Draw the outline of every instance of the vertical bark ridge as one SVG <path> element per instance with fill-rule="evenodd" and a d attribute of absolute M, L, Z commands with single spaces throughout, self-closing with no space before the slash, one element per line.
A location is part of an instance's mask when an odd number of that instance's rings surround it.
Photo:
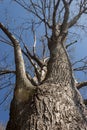
<path fill-rule="evenodd" d="M 51 47 L 50 48 L 50 59 L 48 65 L 48 67 L 47 80 L 48 78 L 47 83 L 49 79 L 50 82 L 57 83 L 65 81 L 71 82 L 69 79 L 73 80 L 72 79 L 72 71 L 70 63 L 65 49 L 63 44 L 60 39 L 61 38 L 57 39 L 55 42 L 52 38 L 49 42 L 51 43 L 49 43 Z"/>

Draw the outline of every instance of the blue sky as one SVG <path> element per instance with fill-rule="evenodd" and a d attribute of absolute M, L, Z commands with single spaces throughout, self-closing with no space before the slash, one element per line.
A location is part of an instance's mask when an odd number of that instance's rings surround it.
<path fill-rule="evenodd" d="M 11 0 L 3 0 L 5 1 L 0 1 L 0 22 L 2 22 L 7 26 L 8 24 L 10 28 L 11 26 L 11 30 L 12 28 L 14 29 L 17 25 L 17 27 L 27 18 L 29 18 L 29 16 L 28 12 L 22 9 L 19 5 L 15 4 L 15 2 L 11 2 Z M 74 60 L 76 60 L 82 58 L 87 55 L 87 35 L 85 32 L 84 34 L 81 30 L 77 32 L 83 36 L 79 38 L 77 43 L 76 44 L 74 48 L 75 48 L 74 52 L 72 52 L 72 54 L 74 58 Z M 9 111 L 7 108 L 6 111 L 3 104 L 0 108 L 0 122 L 6 123 L 9 117 Z M 5 44 L 0 44 L 0 58 L 3 58 L 1 57 L 5 54 L 3 53 L 8 53 L 13 51 L 13 49 L 9 46 L 8 46 Z M 82 81 L 87 79 L 87 76 L 85 76 L 81 73 L 77 74 L 76 73 L 77 80 L 82 80 Z M 86 90 L 87 92 L 87 88 L 85 88 L 81 90 L 81 94 L 82 93 L 84 98 L 86 98 L 87 97 Z M 85 20 L 84 16 L 85 17 L 84 15 L 81 22 L 84 22 Z M 11 57 L 8 58 L 10 58 L 9 61 L 13 58 L 13 53 Z M 0 99 L 2 95 L 3 94 L 1 94 Z M 29 36 L 31 37 L 30 33 Z M 1 31 L 0 34 L 2 33 Z M 28 37 L 27 35 L 26 38 Z"/>

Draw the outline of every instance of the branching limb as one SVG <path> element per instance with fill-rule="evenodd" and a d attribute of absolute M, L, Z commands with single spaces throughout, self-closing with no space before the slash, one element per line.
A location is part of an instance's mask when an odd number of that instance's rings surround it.
<path fill-rule="evenodd" d="M 85 56 L 85 57 L 79 60 L 74 62 L 72 65 L 73 67 L 75 64 L 82 63 L 86 63 L 87 61 L 87 56 Z"/>
<path fill-rule="evenodd" d="M 25 44 L 24 46 L 27 52 L 27 54 L 26 54 L 30 62 L 33 66 L 35 71 L 36 76 L 38 80 L 39 81 L 40 81 L 40 77 L 41 73 L 40 75 L 41 69 L 42 66 L 38 66 L 38 64 L 37 66 L 38 62 L 35 63 L 36 60 L 32 57 L 35 57 L 37 55 L 32 56 L 29 50 Z M 39 62 L 39 59 L 38 60 Z M 35 60 L 35 61 L 34 62 L 34 60 Z"/>
<path fill-rule="evenodd" d="M 27 52 L 26 54 L 23 50 L 20 49 L 19 43 L 13 35 L 1 24 L 1 28 L 6 34 L 12 42 L 12 44 L 15 50 L 15 58 L 16 70 L 16 74 L 18 78 L 22 78 L 26 77 L 26 74 L 25 67 L 22 55 L 22 52 L 26 55 L 33 66 L 35 70 L 35 71 L 38 81 L 40 81 L 43 68 L 43 67 L 45 64 L 43 61 L 39 60 L 35 54 L 35 52 L 33 56 L 31 54 L 28 49 L 26 45 L 25 44 L 25 48 Z M 7 72 L 7 73 L 11 73 L 11 70 L 10 72 L 6 71 L 4 72 L 3 73 L 3 74 Z M 39 65 L 39 69 L 37 65 L 37 63 Z M 34 61 L 35 59 L 35 63 Z"/>
<path fill-rule="evenodd" d="M 28 5 L 27 7 L 25 3 L 25 5 L 21 2 L 19 0 L 15 0 L 15 2 L 16 2 L 26 10 L 30 12 L 35 16 L 42 22 L 45 23 L 48 27 L 49 28 L 51 29 L 53 27 L 49 24 L 50 23 L 43 18 L 45 17 L 41 17 L 40 11 L 41 12 L 42 11 L 42 7 L 41 7 L 35 3 L 31 0 L 30 1 L 30 8 Z"/>
<path fill-rule="evenodd" d="M 87 73 L 87 56 L 85 56 L 85 57 L 81 59 L 76 61 L 73 63 L 72 62 L 72 66 L 78 65 L 78 67 L 73 67 L 73 70 L 76 71 L 80 71 L 84 73 Z"/>
<path fill-rule="evenodd" d="M 63 6 L 59 12 L 59 20 L 60 18 L 60 17 L 65 7 Z M 70 0 L 68 3 L 69 7 L 73 1 L 74 0 Z"/>
<path fill-rule="evenodd" d="M 0 34 L 0 41 L 7 44 L 11 46 L 13 46 L 12 43 L 13 42 L 11 42 L 2 36 Z"/>
<path fill-rule="evenodd" d="M 28 56 L 27 56 L 29 59 L 30 62 L 31 62 L 32 65 L 32 64 L 35 70 L 35 76 L 36 77 L 35 80 L 36 80 L 36 82 L 38 82 L 36 83 L 37 84 L 37 83 L 41 83 L 44 80 L 47 73 L 47 63 L 43 61 L 41 61 L 36 57 L 36 55 L 32 56 L 30 52 L 26 45 L 24 45 L 27 52 L 27 53 Z M 36 61 L 36 63 L 34 61 Z M 36 64 L 37 63 L 37 64 Z M 39 65 L 39 66 L 38 66 Z"/>
<path fill-rule="evenodd" d="M 69 28 L 76 24 L 76 23 L 79 19 L 83 13 L 87 13 L 87 1 L 85 0 L 82 2 L 81 0 L 79 11 L 77 15 L 73 18 L 72 19 L 68 24 L 68 26 Z"/>
<path fill-rule="evenodd" d="M 37 64 L 41 67 L 44 65 L 44 62 L 39 59 L 36 55 L 33 56 L 30 52 L 26 45 L 24 45 L 25 48 L 27 53 L 31 58 L 31 59 L 35 60 Z"/>
<path fill-rule="evenodd" d="M 25 75 L 25 68 L 23 59 L 21 50 L 18 40 L 16 40 L 16 39 L 8 30 L 2 23 L 0 23 L 0 27 L 2 30 L 8 37 L 11 41 L 14 47 L 15 58 L 16 70 L 16 75 L 21 78 L 20 76 L 23 75 Z"/>
<path fill-rule="evenodd" d="M 9 45 L 13 47 L 14 47 L 12 43 L 13 42 L 8 41 L 8 40 L 1 36 L 0 37 L 3 39 L 0 39 L 0 41 Z M 22 49 L 21 48 L 22 53 L 30 60 L 30 59 L 27 53 Z"/>
<path fill-rule="evenodd" d="M 16 70 L 16 79 L 18 83 L 19 81 L 19 80 L 23 79 L 27 79 L 26 73 L 25 66 L 22 54 L 21 48 L 19 44 L 19 41 L 13 36 L 11 32 L 9 32 L 9 31 L 1 22 L 0 24 L 0 28 L 8 37 L 11 41 L 13 45 L 14 49 L 15 60 Z M 32 86 L 31 82 L 29 82 L 30 86 Z"/>
<path fill-rule="evenodd" d="M 31 77 L 28 73 L 26 73 L 27 77 L 35 87 L 36 86 L 38 85 L 38 81 L 37 77 L 35 78 L 36 77 L 32 78 Z"/>

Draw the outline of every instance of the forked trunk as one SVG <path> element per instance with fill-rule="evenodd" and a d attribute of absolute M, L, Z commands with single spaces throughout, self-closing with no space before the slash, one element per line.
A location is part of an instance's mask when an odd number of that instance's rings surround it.
<path fill-rule="evenodd" d="M 72 75 L 72 71 L 70 63 L 65 49 L 62 42 L 61 37 L 55 40 L 52 37 L 49 41 L 50 57 L 51 55 L 51 57 L 48 64 L 48 71 L 47 76 L 45 80 L 42 85 L 38 86 L 36 92 L 31 99 L 26 102 L 21 102 L 17 104 L 17 101 L 16 103 L 15 98 L 12 102 L 11 107 L 10 120 L 7 127 L 7 130 L 87 130 L 87 121 L 86 116 L 87 112 L 83 103 L 82 99 L 80 95 L 76 89 L 74 85 L 74 80 Z"/>

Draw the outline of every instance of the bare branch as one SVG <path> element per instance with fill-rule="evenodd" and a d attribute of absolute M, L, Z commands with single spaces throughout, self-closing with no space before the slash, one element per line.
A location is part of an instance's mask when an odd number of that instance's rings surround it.
<path fill-rule="evenodd" d="M 73 42 L 72 42 L 67 45 L 66 44 L 66 49 L 77 42 L 77 40 Z"/>
<path fill-rule="evenodd" d="M 29 56 L 30 57 L 37 62 L 37 64 L 41 67 L 43 67 L 44 64 L 45 63 L 40 60 L 39 59 L 36 55 L 33 56 L 30 52 L 26 45 L 24 45 L 25 49 L 26 49 L 27 53 Z"/>
<path fill-rule="evenodd" d="M 7 28 L 1 23 L 0 22 L 0 27 L 1 29 L 8 37 L 12 42 L 14 46 L 17 44 L 18 44 L 18 40 L 10 33 L 12 32 L 9 32 Z"/>
<path fill-rule="evenodd" d="M 0 75 L 9 74 L 11 74 L 9 73 L 15 74 L 15 71 L 11 70 L 0 70 Z"/>
<path fill-rule="evenodd" d="M 17 41 L 16 38 L 8 31 L 7 27 L 6 29 L 5 26 L 1 23 L 0 22 L 0 27 L 2 30 L 8 37 L 12 42 L 12 43 L 14 47 L 15 58 L 16 70 L 16 74 L 18 77 L 25 76 L 26 75 L 24 61 L 22 55 L 21 49 L 19 43 L 18 39 Z"/>
<path fill-rule="evenodd" d="M 83 62 L 81 63 L 86 63 L 87 59 L 87 56 L 85 56 L 85 57 L 79 60 L 74 62 L 72 65 L 73 66 L 78 63 Z"/>
<path fill-rule="evenodd" d="M 65 31 L 67 28 L 67 24 L 69 16 L 69 5 L 67 1 L 66 0 L 62 0 L 64 5 L 65 10 L 64 17 L 62 25 L 62 31 Z"/>
<path fill-rule="evenodd" d="M 78 15 L 76 15 L 68 24 L 69 29 L 71 27 L 75 24 L 76 24 L 76 23 L 80 17 L 81 17 L 82 13 L 78 13 Z"/>
<path fill-rule="evenodd" d="M 87 81 L 82 82 L 76 84 L 77 89 L 79 89 L 83 87 L 87 86 Z"/>
<path fill-rule="evenodd" d="M 63 11 L 65 7 L 63 6 L 59 12 L 59 18 L 60 20 L 60 16 Z M 68 4 L 70 6 L 73 0 L 70 0 Z"/>
<path fill-rule="evenodd" d="M 0 103 L 1 106 L 7 99 L 13 90 L 14 89 L 10 89 L 8 93 L 7 92 L 4 98 Z"/>
<path fill-rule="evenodd" d="M 42 13 L 44 21 L 45 32 L 45 36 L 48 37 L 47 27 L 48 27 L 47 23 L 49 23 L 49 20 L 46 15 L 46 0 L 43 1 L 41 0 L 42 9 L 41 7 L 42 11 Z"/>
<path fill-rule="evenodd" d="M 44 64 L 42 64 L 42 62 L 35 55 L 33 56 L 31 55 L 31 53 L 29 52 L 28 48 L 25 46 L 26 49 L 27 50 L 27 55 L 22 49 L 22 51 L 29 59 L 35 70 L 38 80 L 40 80 L 41 77 L 40 77 L 41 74 L 40 74 L 40 72 L 36 64 L 35 64 L 35 62 L 33 61 L 33 59 L 39 62 L 39 64 L 41 65 L 41 68 Z M 12 34 L 13 42 L 15 42 L 14 39 L 13 35 Z M 15 43 L 13 45 L 14 46 L 14 49 L 16 45 L 14 45 Z M 8 31 L 7 29 L 6 31 Z M 18 47 L 19 45 L 17 45 Z M 18 64 L 18 62 L 16 64 Z M 18 42 L 18 41 L 15 41 Z M 19 43 L 16 43 L 19 44 Z M 23 76 L 23 73 L 22 73 Z M 20 69 L 20 67 L 19 68 Z M 6 33 L 7 33 L 7 32 Z M 10 37 L 10 36 L 9 36 Z M 19 49 L 19 48 L 18 48 Z M 18 55 L 17 55 L 18 56 Z M 44 62 L 43 63 L 44 63 Z M 6 73 L 6 72 L 5 72 Z"/>
<path fill-rule="evenodd" d="M 40 78 L 40 74 L 41 68 L 36 65 L 38 64 L 35 63 L 33 58 L 31 57 L 36 57 L 34 56 L 36 55 L 32 56 L 28 49 L 26 45 L 24 45 L 27 52 L 27 54 L 26 54 L 29 60 L 33 66 L 36 74 L 36 76 L 39 82 Z"/>
<path fill-rule="evenodd" d="M 38 85 L 38 81 L 34 80 L 34 78 L 30 78 L 32 77 L 27 73 L 26 72 L 27 77 L 35 87 L 36 86 Z"/>
<path fill-rule="evenodd" d="M 85 74 L 87 73 L 87 56 L 85 56 L 84 58 L 81 59 L 74 62 L 74 63 L 72 63 L 72 66 L 75 66 L 76 65 L 77 67 L 73 67 L 73 71 L 80 71 L 83 72 Z M 78 64 L 76 65 L 76 64 Z M 77 65 L 78 65 L 78 66 Z"/>
<path fill-rule="evenodd" d="M 74 1 L 72 0 L 70 0 L 69 3 L 69 5 Z"/>
<path fill-rule="evenodd" d="M 85 72 L 87 69 L 87 65 L 84 65 L 73 69 L 73 71 L 81 71 Z"/>
<path fill-rule="evenodd" d="M 3 40 L 1 38 L 0 42 L 1 41 L 13 47 L 14 47 L 12 43 L 13 42 L 11 42 L 6 39 L 5 40 L 2 36 Z M 29 58 L 28 54 L 22 49 L 21 48 L 22 53 L 30 60 L 31 63 L 31 58 Z M 23 42 L 23 44 L 24 44 L 24 43 Z M 4 74 L 4 73 L 3 72 L 3 74 Z"/>
<path fill-rule="evenodd" d="M 11 33 L 12 32 L 8 32 L 10 31 L 1 23 L 0 22 L 0 27 L 2 31 L 6 34 L 11 41 L 14 47 L 15 63 L 16 67 L 16 81 L 19 82 L 19 80 L 24 79 L 22 80 L 27 79 L 26 73 L 25 66 L 22 54 L 21 48 L 19 44 L 19 41 L 17 40 L 16 39 Z M 32 86 L 31 82 L 29 82 L 29 85 Z"/>
<path fill-rule="evenodd" d="M 13 46 L 12 43 L 13 42 L 11 42 L 2 36 L 0 34 L 0 41 L 7 44 L 11 46 Z"/>
<path fill-rule="evenodd" d="M 34 23 L 32 23 L 32 29 L 34 41 L 33 48 L 33 55 L 37 54 L 36 53 L 36 36 L 34 28 Z"/>
<path fill-rule="evenodd" d="M 72 19 L 68 24 L 68 26 L 69 28 L 76 24 L 76 23 L 84 12 L 85 14 L 87 10 L 87 6 L 86 8 L 87 4 L 85 0 L 84 0 L 82 4 L 82 2 L 81 0 L 79 11 L 77 15 L 73 18 Z"/>
<path fill-rule="evenodd" d="M 57 25 L 56 24 L 56 16 L 57 10 L 59 6 L 60 0 L 58 0 L 55 6 L 55 2 L 54 1 L 54 5 L 53 18 L 52 17 L 53 20 L 53 26 Z"/>
<path fill-rule="evenodd" d="M 24 9 L 26 9 L 27 11 L 31 12 L 32 14 L 35 15 L 41 22 L 45 23 L 49 28 L 52 29 L 52 26 L 48 22 L 49 22 L 44 19 L 44 17 L 41 17 L 41 15 L 38 14 L 41 12 L 40 10 L 38 11 L 38 9 L 36 8 L 37 7 L 37 4 L 34 3 L 33 2 L 32 0 L 30 0 L 30 3 L 31 3 L 30 7 L 25 6 L 24 4 L 21 3 L 20 1 L 17 0 L 14 1 L 17 2 L 19 5 L 22 6 Z M 39 8 L 43 9 L 39 6 Z M 31 8 L 32 7 L 32 8 Z"/>
<path fill-rule="evenodd" d="M 0 84 L 0 90 L 4 89 L 12 85 L 15 85 L 13 84 L 9 81 L 7 82 L 7 81 L 2 84 Z"/>
<path fill-rule="evenodd" d="M 45 58 L 46 46 L 45 48 L 44 38 L 42 38 L 41 41 L 43 49 L 42 54 L 43 55 L 42 58 L 44 59 Z"/>

